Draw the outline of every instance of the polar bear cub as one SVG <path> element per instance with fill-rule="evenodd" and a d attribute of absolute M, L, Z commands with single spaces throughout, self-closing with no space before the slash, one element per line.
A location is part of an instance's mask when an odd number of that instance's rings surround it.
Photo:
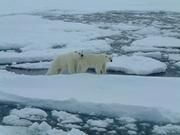
<path fill-rule="evenodd" d="M 106 54 L 99 54 L 89 53 L 85 53 L 81 52 L 83 56 L 81 59 L 79 59 L 77 67 L 77 72 L 82 73 L 82 72 L 86 72 L 88 68 L 94 68 L 97 74 L 105 74 L 106 72 L 106 63 L 108 62 L 112 62 L 112 56 L 110 56 Z"/>
<path fill-rule="evenodd" d="M 56 57 L 55 58 L 52 63 L 46 74 L 48 75 L 52 75 L 62 73 L 66 72 L 65 71 L 71 74 L 74 73 L 78 72 L 77 71 L 77 64 L 80 58 L 81 59 L 83 56 L 83 54 L 79 52 L 75 51 L 76 52 L 71 52 L 66 54 L 60 55 L 59 55 Z"/>

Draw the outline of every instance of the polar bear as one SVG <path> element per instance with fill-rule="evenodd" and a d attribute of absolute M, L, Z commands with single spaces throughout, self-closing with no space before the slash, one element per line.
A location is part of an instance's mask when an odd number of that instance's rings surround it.
<path fill-rule="evenodd" d="M 78 60 L 77 68 L 77 72 L 79 73 L 86 72 L 88 68 L 94 68 L 97 74 L 105 74 L 106 72 L 106 63 L 108 62 L 112 62 L 112 56 L 102 53 L 102 54 L 87 53 L 83 53 L 81 52 L 83 56 L 82 58 Z"/>
<path fill-rule="evenodd" d="M 68 54 L 59 55 L 56 57 L 55 58 L 51 64 L 51 65 L 46 74 L 48 75 L 52 75 L 62 73 L 66 72 L 65 71 L 71 74 L 74 73 L 78 72 L 77 71 L 77 64 L 80 58 L 81 59 L 83 56 L 83 54 L 77 51 L 73 51 L 75 52 L 66 53 Z"/>

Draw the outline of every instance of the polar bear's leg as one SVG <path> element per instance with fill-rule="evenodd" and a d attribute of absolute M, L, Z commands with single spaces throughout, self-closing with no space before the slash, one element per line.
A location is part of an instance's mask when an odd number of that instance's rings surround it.
<path fill-rule="evenodd" d="M 105 74 L 106 74 L 106 64 L 103 64 L 102 69 L 102 73 Z"/>
<path fill-rule="evenodd" d="M 102 65 L 97 64 L 95 68 L 96 73 L 98 74 L 102 74 L 103 70 L 102 72 Z"/>
<path fill-rule="evenodd" d="M 83 63 L 79 62 L 77 65 L 77 71 L 78 73 L 82 73 L 86 72 L 88 67 L 86 63 L 84 61 Z"/>

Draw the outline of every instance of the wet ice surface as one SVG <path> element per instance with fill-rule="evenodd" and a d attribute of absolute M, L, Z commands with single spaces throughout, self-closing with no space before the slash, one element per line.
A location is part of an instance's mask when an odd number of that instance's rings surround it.
<path fill-rule="evenodd" d="M 124 55 L 129 55 L 127 56 L 136 55 L 143 56 L 152 58 L 162 62 L 167 65 L 167 69 L 165 73 L 153 73 L 148 75 L 155 76 L 166 76 L 175 77 L 180 76 L 180 70 L 176 63 L 180 61 L 180 55 L 179 57 L 180 49 L 180 45 L 177 44 L 180 40 L 180 26 L 178 22 L 180 22 L 180 14 L 175 12 L 166 12 L 160 11 L 160 12 L 126 11 L 112 11 L 100 13 L 93 13 L 89 14 L 85 13 L 84 14 L 68 13 L 64 13 L 59 10 L 54 9 L 49 11 L 44 12 L 25 14 L 31 16 L 36 16 L 42 18 L 51 22 L 56 21 L 63 21 L 69 23 L 76 23 L 87 24 L 93 26 L 97 26 L 101 30 L 108 30 L 112 32 L 112 34 L 108 34 L 105 37 L 105 34 L 94 36 L 94 38 L 90 39 L 91 41 L 102 40 L 108 43 L 111 48 L 103 51 L 109 54 Z M 45 69 L 39 68 L 38 70 L 29 68 L 19 68 L 11 66 L 6 69 L 18 73 L 30 74 L 34 75 L 39 74 L 45 74 Z M 172 38 L 166 41 L 172 40 L 172 44 L 168 45 L 164 45 L 165 41 L 162 42 L 161 45 L 155 46 L 152 45 L 151 40 L 162 40 L 168 38 Z M 11 51 L 16 53 L 20 53 L 22 52 L 21 48 L 3 48 L 0 50 L 7 53 Z M 33 62 L 45 61 L 52 59 L 50 57 L 41 59 L 41 57 L 34 60 L 20 60 L 20 63 Z M 51 46 L 55 50 L 60 50 L 66 48 L 66 44 L 57 43 Z M 123 71 L 118 71 L 108 70 L 108 73 L 113 74 L 128 74 Z M 155 41 L 152 41 L 155 44 L 159 44 Z M 147 38 L 150 40 L 143 41 Z M 138 44 L 140 44 L 146 44 L 144 46 Z M 150 37 L 155 36 L 155 39 Z M 133 45 L 137 42 L 137 45 Z M 11 65 L 11 63 L 6 63 Z M 147 47 L 146 45 L 147 41 Z"/>
<path fill-rule="evenodd" d="M 153 135 L 151 134 L 158 135 L 165 133 L 162 135 L 178 135 L 179 132 L 180 134 L 180 123 L 160 123 L 149 121 L 142 121 L 129 117 L 108 117 L 100 115 L 80 114 L 81 113 L 74 114 L 70 112 L 66 112 L 62 110 L 58 111 L 59 110 L 53 110 L 46 108 L 40 108 L 29 106 L 27 106 L 15 103 L 0 102 L 0 125 L 14 127 L 19 125 L 15 122 L 17 122 L 21 121 L 21 125 L 18 126 L 27 127 L 29 133 L 33 131 L 38 127 L 38 122 L 40 125 L 39 130 L 43 127 L 44 127 L 42 131 L 44 132 L 45 127 L 48 131 L 48 127 L 50 129 L 47 133 L 51 131 L 52 133 L 52 128 L 59 130 L 64 130 L 62 131 L 68 132 L 74 128 L 80 130 L 85 133 L 91 135 L 100 135 L 98 134 L 104 135 L 108 134 L 117 135 L 129 135 L 133 134 L 144 135 Z M 15 119 L 11 119 L 11 123 L 8 123 L 7 117 L 10 117 L 8 116 L 13 116 L 19 118 L 18 121 Z M 24 126 L 23 124 L 24 121 Z M 42 123 L 45 122 L 47 123 Z"/>

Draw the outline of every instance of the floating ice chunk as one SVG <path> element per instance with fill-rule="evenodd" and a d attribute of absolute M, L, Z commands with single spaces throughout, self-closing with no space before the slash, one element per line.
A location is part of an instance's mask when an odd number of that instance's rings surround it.
<path fill-rule="evenodd" d="M 156 73 L 165 72 L 167 68 L 166 64 L 163 63 L 157 60 L 151 58 L 140 56 L 121 56 L 119 57 L 114 57 L 112 63 L 108 63 L 107 68 L 107 69 L 115 71 L 121 71 L 126 73 L 129 74 L 146 75 Z"/>
<path fill-rule="evenodd" d="M 21 118 L 23 118 L 31 120 L 45 120 L 47 116 L 47 113 L 44 111 L 40 109 L 36 108 L 25 108 L 23 109 L 19 109 L 21 110 L 15 109 L 13 109 L 10 113 L 11 115 L 15 115 Z"/>
<path fill-rule="evenodd" d="M 169 60 L 174 61 L 180 61 L 180 54 L 169 54 Z"/>
<path fill-rule="evenodd" d="M 96 127 L 105 128 L 110 124 L 114 122 L 113 119 L 97 120 L 95 120 L 89 119 L 87 122 L 87 124 L 93 127 Z"/>
<path fill-rule="evenodd" d="M 80 129 L 81 127 L 81 126 L 74 124 L 63 124 L 63 126 L 70 129 L 75 128 L 76 129 Z"/>
<path fill-rule="evenodd" d="M 132 130 L 136 131 L 137 129 L 136 124 L 132 123 L 129 123 L 124 126 L 124 127 L 130 130 Z"/>
<path fill-rule="evenodd" d="M 5 116 L 2 121 L 4 124 L 16 126 L 28 126 L 32 125 L 32 122 L 28 120 L 24 119 L 20 119 L 18 116 L 14 115 L 8 115 L 10 116 Z"/>
<path fill-rule="evenodd" d="M 163 57 L 162 53 L 160 52 L 146 52 L 148 53 L 140 52 L 136 52 L 138 53 L 134 53 L 133 55 L 138 56 L 143 56 L 157 59 L 162 59 Z"/>
<path fill-rule="evenodd" d="M 140 52 L 138 51 L 147 52 L 160 52 L 160 51 L 168 53 L 179 53 L 180 51 L 179 49 L 171 48 L 162 48 L 150 46 L 123 46 L 121 49 L 125 52 Z"/>
<path fill-rule="evenodd" d="M 156 135 L 176 135 L 180 134 L 180 126 L 176 125 L 168 124 L 169 125 L 161 126 L 155 126 L 153 127 L 153 131 L 152 132 Z"/>
<path fill-rule="evenodd" d="M 104 132 L 108 131 L 104 128 L 97 127 L 93 127 L 89 129 L 100 132 Z"/>
<path fill-rule="evenodd" d="M 137 135 L 137 132 L 136 131 L 128 130 L 128 135 Z"/>
<path fill-rule="evenodd" d="M 0 125 L 0 135 L 30 135 L 32 134 L 28 134 L 28 128 L 27 127 L 17 126 L 8 126 Z"/>
<path fill-rule="evenodd" d="M 122 123 L 126 124 L 127 123 L 133 123 L 137 121 L 133 118 L 129 117 L 120 117 L 118 120 Z"/>
<path fill-rule="evenodd" d="M 53 111 L 52 112 L 52 116 L 56 117 L 58 121 L 62 123 L 62 124 L 71 123 L 79 123 L 83 121 L 77 116 L 63 111 L 59 111 L 59 112 L 55 110 Z"/>
<path fill-rule="evenodd" d="M 180 39 L 175 38 L 171 37 L 167 37 L 155 36 L 150 36 L 152 37 L 148 37 L 143 39 L 137 40 L 132 43 L 132 46 L 140 46 L 155 47 L 166 47 L 172 48 L 176 47 L 174 48 L 179 48 L 180 46 Z"/>
<path fill-rule="evenodd" d="M 135 32 L 135 33 L 145 35 L 159 35 L 160 34 L 160 30 L 159 29 L 152 26 L 148 26 L 150 27 L 146 27 Z"/>
<path fill-rule="evenodd" d="M 73 130 L 69 131 L 67 135 L 87 135 L 87 134 L 83 132 L 78 129 L 71 129 Z"/>
<path fill-rule="evenodd" d="M 39 135 L 40 133 L 40 135 L 44 133 L 44 134 L 48 132 L 47 131 L 51 130 L 51 126 L 46 123 L 47 122 L 41 122 L 43 123 L 39 124 L 36 122 L 34 123 L 30 126 L 28 130 L 29 130 L 29 132 L 33 135 Z"/>
<path fill-rule="evenodd" d="M 47 131 L 47 135 L 67 135 L 67 132 L 66 132 L 62 130 L 54 129 L 49 130 Z"/>
<path fill-rule="evenodd" d="M 52 128 L 48 123 L 44 122 L 43 122 L 39 124 L 36 122 L 34 124 L 33 122 L 33 126 L 32 124 L 28 129 L 28 133 L 31 135 L 66 135 L 69 133 L 64 131 L 63 130 L 53 129 Z"/>
<path fill-rule="evenodd" d="M 118 133 L 114 130 L 109 131 L 107 133 L 111 135 L 116 134 Z"/>

